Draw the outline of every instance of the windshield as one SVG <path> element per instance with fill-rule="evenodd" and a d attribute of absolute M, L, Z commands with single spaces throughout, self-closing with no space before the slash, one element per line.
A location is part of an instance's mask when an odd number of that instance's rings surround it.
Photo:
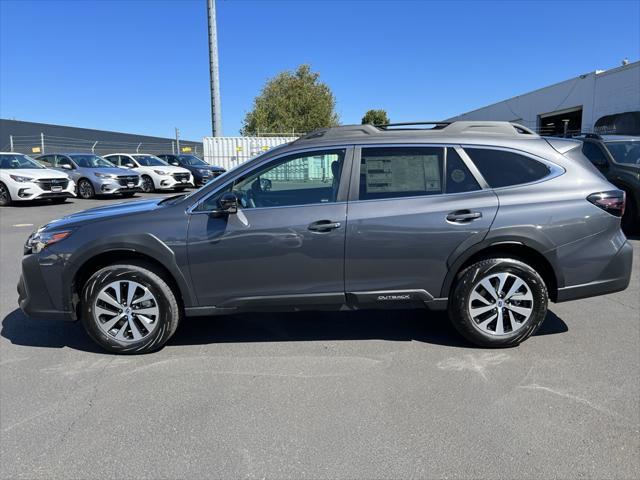
<path fill-rule="evenodd" d="M 185 164 L 191 166 L 208 166 L 208 164 L 199 158 L 194 155 L 180 155 L 180 160 Z"/>
<path fill-rule="evenodd" d="M 82 168 L 117 168 L 114 164 L 107 160 L 103 158 L 96 155 L 71 155 L 71 157 L 78 166 Z"/>
<path fill-rule="evenodd" d="M 42 169 L 47 168 L 40 164 L 35 160 L 25 155 L 19 154 L 4 154 L 0 156 L 0 169 Z"/>
<path fill-rule="evenodd" d="M 605 142 L 608 149 L 617 163 L 625 164 L 640 165 L 640 141 L 628 140 L 630 141 L 619 141 Z"/>
<path fill-rule="evenodd" d="M 155 156 L 151 155 L 132 155 L 138 163 L 142 166 L 167 166 L 168 164 L 159 158 Z"/>

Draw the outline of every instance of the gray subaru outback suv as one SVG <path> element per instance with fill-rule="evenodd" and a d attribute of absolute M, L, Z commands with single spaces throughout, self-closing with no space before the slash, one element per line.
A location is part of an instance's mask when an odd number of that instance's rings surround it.
<path fill-rule="evenodd" d="M 40 228 L 26 242 L 18 291 L 20 308 L 31 317 L 81 320 L 89 335 L 99 344 L 112 352 L 137 353 L 158 349 L 168 341 L 184 316 L 209 316 L 243 311 L 384 308 L 412 307 L 448 311 L 454 326 L 470 341 L 483 347 L 515 346 L 533 334 L 545 318 L 548 300 L 559 302 L 620 291 L 629 285 L 633 250 L 619 227 L 624 208 L 624 193 L 611 185 L 582 155 L 580 141 L 544 138 L 521 126 L 502 122 L 455 122 L 418 130 L 415 125 L 386 126 L 356 125 L 319 130 L 244 163 L 190 194 L 102 207 L 64 217 Z"/>

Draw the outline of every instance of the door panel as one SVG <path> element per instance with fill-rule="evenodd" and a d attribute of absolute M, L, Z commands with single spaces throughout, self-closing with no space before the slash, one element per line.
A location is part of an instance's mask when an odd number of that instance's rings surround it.
<path fill-rule="evenodd" d="M 353 167 L 345 252 L 345 289 L 347 293 L 391 291 L 426 291 L 428 296 L 438 298 L 448 269 L 448 259 L 458 247 L 469 246 L 481 241 L 486 235 L 496 215 L 499 200 L 492 190 L 481 190 L 477 183 L 468 181 L 472 175 L 461 158 L 450 147 L 416 146 L 365 147 L 356 150 Z M 446 194 L 451 190 L 464 192 Z"/>
<path fill-rule="evenodd" d="M 200 305 L 225 306 L 247 303 L 246 297 L 304 295 L 328 293 L 337 293 L 342 297 L 344 290 L 344 251 L 346 212 L 346 202 L 333 204 L 274 208 L 239 209 L 237 214 L 217 217 L 205 213 L 191 215 L 189 226 L 189 237 L 188 250 L 192 278 Z M 323 232 L 308 230 L 310 224 L 322 220 L 342 223 L 339 228 Z M 320 296 L 317 301 L 322 304 L 327 300 Z"/>
<path fill-rule="evenodd" d="M 374 201 L 355 202 L 349 204 L 349 222 L 347 226 L 345 271 L 346 292 L 390 290 L 425 290 L 434 297 L 438 297 L 447 271 L 447 261 L 454 250 L 465 241 L 471 245 L 483 240 L 497 212 L 498 202 L 493 191 L 480 191 L 471 193 Z M 461 223 L 446 221 L 447 214 L 467 210 L 483 214 L 480 218 Z"/>
<path fill-rule="evenodd" d="M 192 279 L 201 306 L 216 306 L 344 304 L 344 254 L 349 176 L 340 172 L 350 172 L 353 149 L 344 147 L 287 154 L 266 160 L 255 167 L 236 175 L 200 203 L 189 216 L 188 250 Z M 218 208 L 217 200 L 223 192 L 232 192 L 238 200 L 239 207 L 236 214 L 210 213 Z"/>

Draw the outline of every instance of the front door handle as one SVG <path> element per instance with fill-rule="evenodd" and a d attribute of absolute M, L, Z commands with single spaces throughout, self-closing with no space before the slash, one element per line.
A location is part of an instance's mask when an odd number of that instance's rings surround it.
<path fill-rule="evenodd" d="M 457 210 L 459 211 L 452 212 L 447 215 L 446 219 L 451 222 L 460 223 L 469 222 L 482 217 L 482 212 L 473 212 L 469 210 Z"/>
<path fill-rule="evenodd" d="M 341 227 L 341 222 L 333 222 L 329 220 L 321 220 L 312 223 L 308 226 L 308 230 L 321 233 L 330 231 Z"/>

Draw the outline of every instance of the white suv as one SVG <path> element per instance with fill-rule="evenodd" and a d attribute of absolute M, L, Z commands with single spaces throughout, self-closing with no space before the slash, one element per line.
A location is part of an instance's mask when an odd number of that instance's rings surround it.
<path fill-rule="evenodd" d="M 147 193 L 157 190 L 168 190 L 172 189 L 178 191 L 190 186 L 194 186 L 194 182 L 192 174 L 185 168 L 168 165 L 165 161 L 153 155 L 147 154 L 138 154 L 116 153 L 102 157 L 123 168 L 130 168 L 140 174 L 142 182 L 142 190 Z"/>
<path fill-rule="evenodd" d="M 75 196 L 75 183 L 64 173 L 46 168 L 36 161 L 26 155 L 18 153 L 9 153 L 0 152 L 0 206 L 6 206 L 14 202 L 41 199 L 50 199 L 55 203 L 63 203 L 67 198 Z"/>

